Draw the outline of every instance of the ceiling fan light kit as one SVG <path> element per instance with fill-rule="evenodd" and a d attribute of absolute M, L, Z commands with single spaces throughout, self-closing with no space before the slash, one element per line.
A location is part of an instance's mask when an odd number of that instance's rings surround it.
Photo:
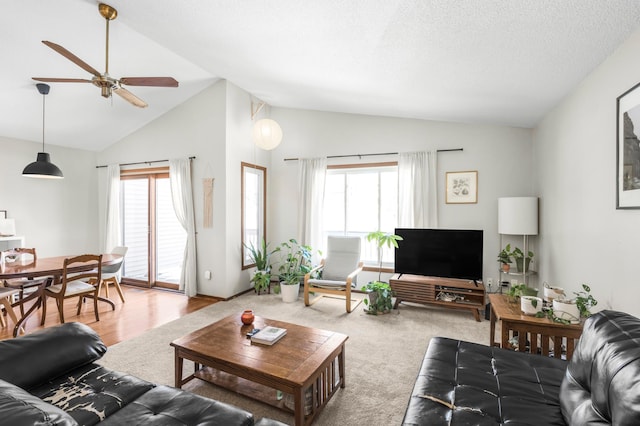
<path fill-rule="evenodd" d="M 117 10 L 107 4 L 101 3 L 97 7 L 101 15 L 105 18 L 106 26 L 105 72 L 101 73 L 65 48 L 60 45 L 49 41 L 43 40 L 43 44 L 54 50 L 94 76 L 90 79 L 33 77 L 35 81 L 50 82 L 75 83 L 90 83 L 100 88 L 102 97 L 109 98 L 115 93 L 128 102 L 137 107 L 144 108 L 148 106 L 147 103 L 123 87 L 121 85 L 138 86 L 171 87 L 178 87 L 179 83 L 173 77 L 123 77 L 119 79 L 114 78 L 109 75 L 109 22 L 117 17 Z"/>
<path fill-rule="evenodd" d="M 50 153 L 44 152 L 45 134 L 45 96 L 49 93 L 50 87 L 45 84 L 40 83 L 36 85 L 39 93 L 43 95 L 43 118 L 42 133 L 43 131 L 42 142 L 43 145 L 42 152 L 38 152 L 36 161 L 29 164 L 23 170 L 22 175 L 26 177 L 42 178 L 59 179 L 63 179 L 63 174 L 59 168 L 50 161 Z"/>

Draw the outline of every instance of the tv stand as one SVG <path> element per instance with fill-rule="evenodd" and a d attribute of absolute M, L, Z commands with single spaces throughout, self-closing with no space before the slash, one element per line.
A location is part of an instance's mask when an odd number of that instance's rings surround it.
<path fill-rule="evenodd" d="M 483 283 L 472 280 L 455 279 L 405 274 L 394 274 L 389 281 L 396 298 L 394 309 L 402 302 L 409 302 L 430 305 L 435 305 L 453 309 L 464 309 L 471 310 L 476 320 L 481 321 L 480 311 L 485 308 L 485 289 Z"/>

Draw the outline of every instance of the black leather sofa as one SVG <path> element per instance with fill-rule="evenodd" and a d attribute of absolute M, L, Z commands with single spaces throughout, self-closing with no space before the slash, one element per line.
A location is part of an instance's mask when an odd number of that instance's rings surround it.
<path fill-rule="evenodd" d="M 0 341 L 0 423 L 13 426 L 54 425 L 93 425 L 99 423 L 103 425 L 221 425 L 254 425 L 254 419 L 252 414 L 239 408 L 168 386 L 155 385 L 133 376 L 110 370 L 95 363 L 108 350 L 96 333 L 86 325 L 72 322 L 41 330 L 18 338 Z M 262 426 L 282 424 L 268 419 L 263 419 L 256 423 Z"/>
<path fill-rule="evenodd" d="M 582 334 L 570 362 L 534 354 L 523 353 L 456 340 L 438 337 L 431 340 L 412 393 L 403 421 L 404 425 L 570 425 L 640 425 L 640 320 L 628 314 L 614 311 L 601 311 L 586 320 Z"/>

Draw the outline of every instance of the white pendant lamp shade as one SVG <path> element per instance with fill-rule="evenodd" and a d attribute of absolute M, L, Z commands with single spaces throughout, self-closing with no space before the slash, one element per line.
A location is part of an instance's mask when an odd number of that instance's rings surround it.
<path fill-rule="evenodd" d="M 499 198 L 498 213 L 498 230 L 499 234 L 518 235 L 538 235 L 538 197 L 507 197 L 505 198 Z"/>
<path fill-rule="evenodd" d="M 253 135 L 254 143 L 260 148 L 266 150 L 271 150 L 277 147 L 282 140 L 283 134 L 280 125 L 275 121 L 271 119 L 261 119 L 256 121 L 253 128 Z"/>

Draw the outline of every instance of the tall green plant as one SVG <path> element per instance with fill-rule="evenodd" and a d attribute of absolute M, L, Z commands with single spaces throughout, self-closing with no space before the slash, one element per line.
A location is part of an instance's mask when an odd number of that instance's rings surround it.
<path fill-rule="evenodd" d="M 312 248 L 307 245 L 301 245 L 294 238 L 281 244 L 275 251 L 283 251 L 282 262 L 279 268 L 279 275 L 280 281 L 284 284 L 295 284 L 300 282 L 301 278 L 312 269 Z"/>
<path fill-rule="evenodd" d="M 249 245 L 243 243 L 249 252 L 249 256 L 252 262 L 256 265 L 256 269 L 259 271 L 270 271 L 270 256 L 277 250 L 268 251 L 268 243 L 262 237 L 259 247 L 255 247 L 252 241 Z"/>
<path fill-rule="evenodd" d="M 379 230 L 378 231 L 370 232 L 366 237 L 368 242 L 375 241 L 378 249 L 378 253 L 379 265 L 378 264 L 379 276 L 378 281 L 381 281 L 382 257 L 382 251 L 385 245 L 389 248 L 398 248 L 398 241 L 403 240 L 403 238 L 397 235 L 391 233 L 387 233 Z"/>

